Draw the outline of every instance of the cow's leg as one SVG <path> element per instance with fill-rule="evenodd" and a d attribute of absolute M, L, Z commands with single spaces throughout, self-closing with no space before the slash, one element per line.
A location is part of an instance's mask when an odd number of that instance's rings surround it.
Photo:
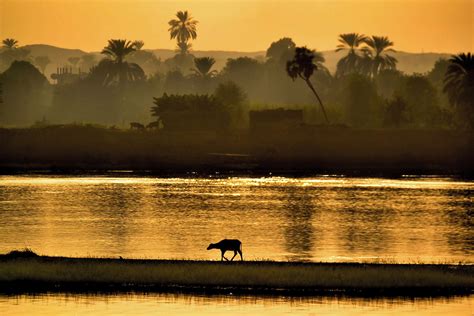
<path fill-rule="evenodd" d="M 231 259 L 230 261 L 234 261 L 233 260 L 237 254 L 237 252 L 238 251 L 234 250 L 234 255 Z"/>
<path fill-rule="evenodd" d="M 227 250 L 221 250 L 221 260 L 222 262 L 224 258 L 226 261 L 230 261 L 224 256 L 226 251 Z"/>
<path fill-rule="evenodd" d="M 237 250 L 241 258 L 241 261 L 243 261 L 243 257 L 242 252 L 239 248 L 239 250 Z"/>

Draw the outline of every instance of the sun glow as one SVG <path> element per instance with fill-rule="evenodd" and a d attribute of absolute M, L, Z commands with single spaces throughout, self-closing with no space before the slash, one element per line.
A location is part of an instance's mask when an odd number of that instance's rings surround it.
<path fill-rule="evenodd" d="M 271 42 L 285 36 L 292 37 L 297 44 L 305 45 L 322 50 L 331 50 L 336 47 L 338 33 L 357 32 L 372 35 L 388 35 L 394 42 L 397 50 L 415 52 L 456 52 L 473 50 L 473 24 L 474 0 L 447 0 L 429 1 L 425 0 L 359 1 L 354 0 L 336 1 L 322 0 L 316 1 L 298 0 L 294 1 L 246 0 L 167 1 L 129 0 L 112 1 L 100 0 L 0 0 L 0 38 L 11 37 L 18 39 L 21 45 L 43 43 L 68 48 L 78 48 L 88 51 L 99 51 L 110 38 L 142 39 L 145 43 L 145 48 L 175 48 L 175 41 L 170 40 L 168 32 L 168 22 L 178 10 L 188 10 L 198 21 L 198 36 L 192 47 L 197 50 L 261 51 L 266 49 Z"/>

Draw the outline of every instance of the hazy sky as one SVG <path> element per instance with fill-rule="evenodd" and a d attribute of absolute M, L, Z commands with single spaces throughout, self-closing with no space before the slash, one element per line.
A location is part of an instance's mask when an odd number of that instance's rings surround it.
<path fill-rule="evenodd" d="M 145 48 L 175 48 L 175 42 L 169 39 L 167 23 L 178 10 L 188 10 L 198 21 L 198 38 L 193 43 L 194 50 L 221 50 L 252 51 L 265 50 L 271 42 L 286 36 L 293 38 L 296 43 L 320 50 L 334 49 L 337 44 L 337 37 L 340 33 L 357 32 L 369 35 L 385 35 L 395 42 L 395 49 L 413 52 L 450 52 L 473 51 L 474 33 L 474 0 L 186 0 L 4 0 L 0 0 L 0 38 L 12 37 L 20 41 L 21 45 L 37 43 L 44 43 L 67 48 L 78 48 L 88 51 L 99 51 L 106 43 L 107 39 L 113 38 L 142 39 L 145 43 Z"/>

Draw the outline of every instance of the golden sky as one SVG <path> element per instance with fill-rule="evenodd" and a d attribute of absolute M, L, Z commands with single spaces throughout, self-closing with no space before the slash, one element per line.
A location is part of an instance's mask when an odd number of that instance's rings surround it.
<path fill-rule="evenodd" d="M 334 49 L 337 44 L 337 37 L 339 33 L 357 32 L 369 35 L 387 35 L 395 44 L 395 49 L 412 52 L 442 52 L 455 53 L 463 51 L 473 51 L 474 33 L 474 0 L 172 0 L 0 0 L 0 38 L 12 37 L 20 41 L 20 45 L 43 43 L 68 48 L 78 48 L 88 51 L 99 51 L 109 38 L 141 39 L 145 42 L 145 48 L 175 48 L 175 42 L 170 40 L 167 23 L 178 10 L 188 10 L 198 21 L 198 38 L 193 43 L 194 50 L 214 50 L 257 51 L 267 49 L 271 42 L 286 36 L 291 37 L 296 43 L 320 50 Z"/>

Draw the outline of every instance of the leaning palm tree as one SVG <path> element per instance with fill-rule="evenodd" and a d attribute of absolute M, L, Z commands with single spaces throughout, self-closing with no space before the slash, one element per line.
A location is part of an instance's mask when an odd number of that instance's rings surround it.
<path fill-rule="evenodd" d="M 387 52 L 395 52 L 395 49 L 389 48 L 395 44 L 385 36 L 373 36 L 365 39 L 364 41 L 367 46 L 362 49 L 365 55 L 362 61 L 362 68 L 368 75 L 373 76 L 377 75 L 380 71 L 388 69 L 396 69 L 396 63 L 398 62 L 396 58 L 387 54 Z"/>
<path fill-rule="evenodd" d="M 186 42 L 190 39 L 196 39 L 197 35 L 196 30 L 196 26 L 198 22 L 189 15 L 187 11 L 178 11 L 176 15 L 177 19 L 170 20 L 169 23 L 170 27 L 168 30 L 170 33 L 171 40 L 172 39 L 176 38 L 178 43 L 182 42 Z"/>
<path fill-rule="evenodd" d="M 136 50 L 136 49 L 131 41 L 115 39 L 108 41 L 108 46 L 104 47 L 101 53 L 107 55 L 109 59 L 102 60 L 97 67 L 95 71 L 105 73 L 103 81 L 104 84 L 109 84 L 116 81 L 121 85 L 128 81 L 132 81 L 144 79 L 145 75 L 141 67 L 137 64 L 133 63 L 129 63 L 125 61 L 126 56 Z"/>
<path fill-rule="evenodd" d="M 212 66 L 215 64 L 215 59 L 211 57 L 202 57 L 200 58 L 195 58 L 194 61 L 195 67 L 196 68 L 192 69 L 196 75 L 197 76 L 203 78 L 210 78 L 218 71 L 214 70 L 211 71 Z"/>
<path fill-rule="evenodd" d="M 449 65 L 445 75 L 443 92 L 447 93 L 450 103 L 456 106 L 463 107 L 469 111 L 474 111 L 474 56 L 470 53 L 462 53 L 452 56 L 449 60 Z"/>
<path fill-rule="evenodd" d="M 345 34 L 340 34 L 338 39 L 340 43 L 337 46 L 336 52 L 344 50 L 348 51 L 347 55 L 338 61 L 337 65 L 336 76 L 344 75 L 356 71 L 358 67 L 361 60 L 361 57 L 359 53 L 359 46 L 364 43 L 367 39 L 366 35 L 355 33 L 347 33 Z"/>
<path fill-rule="evenodd" d="M 176 52 L 182 55 L 188 54 L 191 48 L 192 48 L 192 44 L 187 42 L 178 42 L 177 45 Z"/>
<path fill-rule="evenodd" d="M 318 66 L 314 63 L 315 57 L 315 52 L 305 47 L 295 47 L 295 55 L 292 60 L 288 61 L 286 65 L 286 69 L 289 76 L 294 80 L 298 77 L 305 81 L 308 86 L 316 97 L 319 103 L 325 118 L 327 124 L 329 121 L 323 104 L 310 79 L 315 70 L 318 70 Z"/>
<path fill-rule="evenodd" d="M 10 49 L 17 48 L 18 46 L 18 41 L 12 38 L 7 38 L 2 41 L 3 47 Z"/>

